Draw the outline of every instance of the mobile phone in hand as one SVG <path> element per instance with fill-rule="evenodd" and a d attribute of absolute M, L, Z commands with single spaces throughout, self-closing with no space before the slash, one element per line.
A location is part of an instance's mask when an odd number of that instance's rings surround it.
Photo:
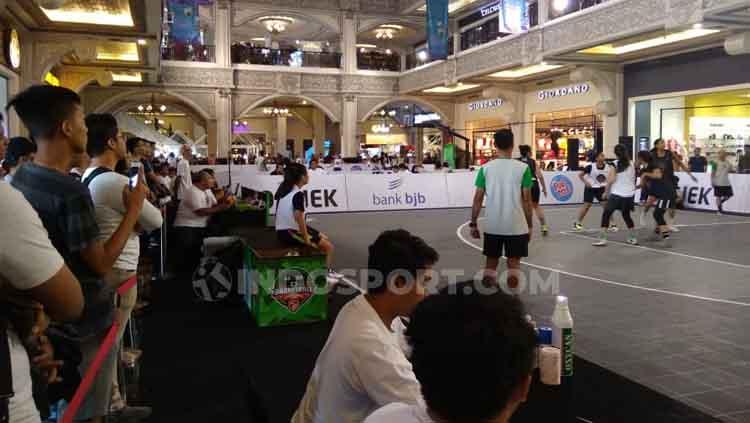
<path fill-rule="evenodd" d="M 132 161 L 130 165 L 128 172 L 128 177 L 130 181 L 129 184 L 131 190 L 135 188 L 139 181 L 140 168 L 142 167 L 142 163 L 139 161 Z"/>

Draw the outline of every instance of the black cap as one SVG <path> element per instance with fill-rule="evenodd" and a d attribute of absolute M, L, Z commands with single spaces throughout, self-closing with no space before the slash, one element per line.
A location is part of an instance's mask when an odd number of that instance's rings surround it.
<path fill-rule="evenodd" d="M 12 137 L 9 142 L 6 153 L 6 163 L 10 166 L 16 166 L 21 158 L 36 152 L 37 148 L 36 144 L 24 137 Z"/>

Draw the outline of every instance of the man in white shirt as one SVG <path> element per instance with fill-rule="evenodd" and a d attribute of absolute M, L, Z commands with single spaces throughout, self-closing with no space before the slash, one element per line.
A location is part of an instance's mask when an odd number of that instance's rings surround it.
<path fill-rule="evenodd" d="M 405 335 L 412 347 L 411 358 L 416 376 L 421 385 L 425 405 L 393 403 L 379 410 L 366 419 L 364 423 L 416 423 L 461 422 L 507 423 L 521 403 L 526 401 L 532 377 L 536 337 L 532 326 L 526 321 L 524 308 L 520 300 L 497 289 L 489 293 L 486 286 L 479 288 L 470 281 L 445 289 L 436 295 L 431 296 L 417 306 Z"/>
<path fill-rule="evenodd" d="M 229 195 L 218 202 L 210 190 L 216 182 L 209 172 L 204 170 L 197 173 L 193 179 L 191 186 L 185 192 L 179 206 L 174 224 L 177 247 L 179 260 L 184 263 L 180 268 L 189 273 L 199 264 L 201 253 L 201 247 L 206 234 L 206 230 L 210 216 L 228 209 L 233 205 L 233 198 Z"/>
<path fill-rule="evenodd" d="M 528 165 L 512 158 L 514 146 L 514 136 L 510 129 L 501 129 L 495 133 L 495 145 L 497 149 L 497 157 L 483 166 L 478 173 L 476 180 L 476 190 L 474 198 L 470 225 L 472 238 L 480 239 L 480 231 L 477 221 L 486 196 L 486 218 L 483 253 L 486 257 L 485 279 L 497 280 L 497 268 L 501 256 L 507 257 L 508 279 L 507 277 L 508 288 L 514 289 L 518 286 L 521 258 L 528 256 L 528 247 L 532 226 L 532 202 L 531 189 L 533 185 L 533 175 Z"/>
<path fill-rule="evenodd" d="M 182 200 L 184 195 L 192 185 L 192 179 L 190 167 L 190 161 L 192 157 L 192 150 L 190 146 L 184 145 L 181 148 L 182 158 L 177 163 L 177 177 L 173 188 L 176 193 L 178 199 Z"/>
<path fill-rule="evenodd" d="M 129 178 L 114 171 L 117 162 L 126 158 L 127 154 L 125 139 L 118 128 L 116 119 L 111 114 L 89 114 L 86 119 L 88 130 L 87 152 L 91 158 L 91 166 L 83 175 L 82 181 L 89 189 L 95 208 L 96 220 L 100 230 L 100 239 L 106 241 L 116 230 L 123 220 L 126 211 L 122 193 L 130 182 Z M 137 232 L 131 232 L 126 244 L 109 273 L 104 276 L 105 282 L 112 287 L 117 287 L 123 282 L 136 276 L 140 252 L 140 244 Z M 120 344 L 124 331 L 137 300 L 137 286 L 133 286 L 128 292 L 119 297 L 119 318 L 120 328 L 117 334 L 117 345 Z M 138 227 L 146 233 L 159 228 L 162 224 L 161 211 L 148 202 L 144 202 L 138 220 Z M 119 388 L 117 382 L 116 361 L 112 361 L 109 371 L 112 375 L 112 396 L 116 401 L 109 407 L 113 411 L 146 417 L 151 413 L 143 408 L 125 410 L 125 403 L 120 399 Z M 139 177 L 144 177 L 142 172 Z"/>
<path fill-rule="evenodd" d="M 313 158 L 310 163 L 309 170 L 311 173 L 324 175 L 327 174 L 326 170 L 322 167 L 321 167 L 317 158 Z"/>
<path fill-rule="evenodd" d="M 429 270 L 439 259 L 438 253 L 419 238 L 404 230 L 386 231 L 369 248 L 369 289 L 367 294 L 358 296 L 342 308 L 326 343 L 318 358 L 303 398 L 291 423 L 360 423 L 371 413 L 382 406 L 395 402 L 417 404 L 421 402 L 420 386 L 414 375 L 411 365 L 400 346 L 397 337 L 391 330 L 398 318 L 410 315 L 414 308 L 424 297 L 426 284 L 430 282 Z"/>
<path fill-rule="evenodd" d="M 35 211 L 22 195 L 8 184 L 0 183 L 0 268 L 0 328 L 8 323 L 4 314 L 10 310 L 5 302 L 19 294 L 42 305 L 45 313 L 58 322 L 78 320 L 83 310 L 84 302 L 80 285 L 49 240 L 47 232 Z M 32 396 L 31 364 L 26 350 L 20 339 L 28 334 L 18 334 L 11 325 L 7 330 L 7 338 L 9 347 L 13 396 L 9 400 L 10 423 L 40 423 L 40 417 Z M 49 356 L 45 361 L 47 375 L 54 379 L 56 375 L 56 365 Z M 41 350 L 49 352 L 49 346 L 43 337 L 38 338 Z M 7 366 L 6 362 L 0 361 L 0 366 Z M 0 389 L 6 380 L 1 380 Z"/>

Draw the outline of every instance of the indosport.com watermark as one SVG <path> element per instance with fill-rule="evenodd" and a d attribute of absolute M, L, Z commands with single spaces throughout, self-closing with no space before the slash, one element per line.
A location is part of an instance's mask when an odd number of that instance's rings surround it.
<path fill-rule="evenodd" d="M 215 262 L 203 262 L 193 275 L 193 290 L 197 297 L 208 302 L 221 301 L 234 292 L 240 296 L 256 296 L 260 294 L 280 297 L 287 296 L 313 296 L 335 293 L 342 295 L 354 295 L 372 290 L 381 291 L 384 285 L 388 291 L 396 295 L 408 295 L 414 292 L 414 283 L 419 284 L 418 291 L 427 295 L 435 294 L 444 289 L 450 294 L 458 294 L 456 285 L 460 282 L 474 281 L 472 284 L 462 284 L 462 294 L 476 293 L 487 295 L 493 294 L 500 290 L 508 294 L 526 296 L 557 296 L 560 292 L 560 274 L 556 272 L 541 272 L 535 269 L 505 271 L 488 274 L 483 270 L 471 274 L 462 269 L 447 269 L 420 271 L 417 276 L 408 271 L 394 271 L 387 277 L 380 272 L 369 269 L 343 269 L 339 271 L 341 278 L 331 278 L 326 270 L 287 269 L 262 271 L 241 269 L 234 274 L 228 267 L 217 261 Z"/>

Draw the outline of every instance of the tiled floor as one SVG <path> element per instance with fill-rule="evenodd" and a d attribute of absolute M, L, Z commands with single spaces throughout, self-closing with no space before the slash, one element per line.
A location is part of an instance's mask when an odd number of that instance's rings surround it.
<path fill-rule="evenodd" d="M 680 217 L 681 232 L 674 236 L 672 247 L 668 249 L 644 241 L 640 249 L 615 242 L 625 240 L 624 230 L 612 236 L 608 248 L 591 247 L 593 233 L 567 234 L 576 210 L 571 208 L 545 209 L 553 234 L 544 239 L 536 236 L 531 246 L 526 271 L 539 271 L 545 279 L 552 269 L 559 271 L 559 285 L 562 293 L 569 296 L 576 326 L 576 351 L 582 357 L 730 423 L 750 423 L 750 275 L 750 218 L 683 212 Z M 455 229 L 467 221 L 468 210 L 437 211 L 317 216 L 316 224 L 335 240 L 340 251 L 360 251 L 384 229 L 402 227 L 422 236 L 442 254 L 438 269 L 464 269 L 468 278 L 483 264 L 480 252 L 465 243 L 470 241 L 466 228 L 457 236 Z M 552 312 L 554 294 L 525 296 L 532 313 L 543 324 Z M 338 258 L 336 263 L 338 268 L 361 268 L 363 257 L 349 254 Z M 593 228 L 600 217 L 600 210 L 594 207 L 585 222 Z"/>

